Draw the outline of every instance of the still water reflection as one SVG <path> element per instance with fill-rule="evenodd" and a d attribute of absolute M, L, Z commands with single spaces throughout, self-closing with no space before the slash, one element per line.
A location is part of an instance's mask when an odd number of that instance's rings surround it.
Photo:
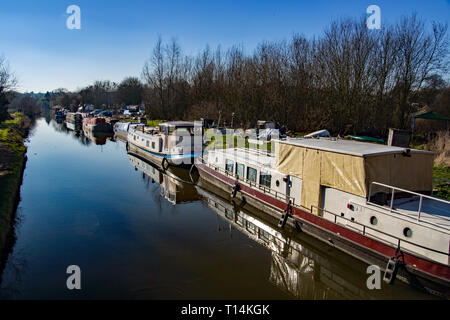
<path fill-rule="evenodd" d="M 16 241 L 3 271 L 0 293 L 2 299 L 72 299 L 77 298 L 130 299 L 354 299 L 429 298 L 399 282 L 394 286 L 383 285 L 383 290 L 370 291 L 366 287 L 366 265 L 294 230 L 279 230 L 275 221 L 258 211 L 233 204 L 222 192 L 203 182 L 193 184 L 188 172 L 176 168 L 163 173 L 141 155 L 127 152 L 125 143 L 112 137 L 101 137 L 101 142 L 78 131 L 69 130 L 61 123 L 39 119 L 28 142 L 28 160 L 23 182 L 15 229 Z M 70 265 L 79 265 L 82 273 L 82 289 L 70 291 L 66 287 L 66 268 Z"/>

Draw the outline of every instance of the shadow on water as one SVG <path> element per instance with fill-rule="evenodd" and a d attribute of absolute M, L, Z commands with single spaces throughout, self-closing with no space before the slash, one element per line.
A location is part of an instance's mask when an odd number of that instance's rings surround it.
<path fill-rule="evenodd" d="M 24 271 L 26 267 L 26 259 L 20 258 L 20 254 L 10 259 L 15 244 L 17 240 L 16 230 L 22 225 L 24 219 L 19 206 L 21 199 L 21 190 L 28 159 L 27 152 L 24 156 L 24 160 L 17 192 L 14 200 L 13 209 L 13 213 L 10 220 L 11 222 L 3 250 L 0 253 L 0 284 L 2 284 L 3 273 L 7 262 L 8 261 L 15 275 L 16 281 L 20 281 L 20 276 Z M 24 140 L 25 145 L 29 144 L 30 139 L 33 135 L 36 127 L 37 119 L 31 119 L 30 129 L 29 130 L 28 135 Z M 15 289 L 6 287 L 7 288 L 1 288 L 0 293 L 0 299 L 6 299 Z"/>
<path fill-rule="evenodd" d="M 360 270 L 366 270 L 366 265 L 357 259 L 350 257 L 312 237 L 304 234 L 293 228 L 287 226 L 283 229 L 278 228 L 278 220 L 257 209 L 235 200 L 222 190 L 199 178 L 198 173 L 193 178 L 187 169 L 171 168 L 166 170 L 146 159 L 144 155 L 139 153 L 139 149 L 131 148 L 128 153 L 131 165 L 137 170 L 142 171 L 142 178 L 148 183 L 155 183 L 160 185 L 160 195 L 174 205 L 178 203 L 200 200 L 217 215 L 217 231 L 229 233 L 230 240 L 237 231 L 271 252 L 270 272 L 269 281 L 293 299 L 312 299 L 316 300 L 341 299 L 392 299 L 418 296 L 409 293 L 410 288 L 405 284 L 400 284 L 395 287 L 384 285 L 383 290 L 368 290 L 366 283 L 368 275 Z M 419 294 L 421 298 L 432 298 Z"/>
<path fill-rule="evenodd" d="M 353 300 L 360 299 L 368 300 L 377 299 L 433 299 L 434 297 L 417 292 L 406 284 L 397 282 L 393 287 L 382 282 L 382 290 L 368 290 L 366 282 L 369 275 L 365 273 L 367 265 L 356 259 L 345 254 L 294 228 L 287 226 L 283 229 L 278 228 L 278 220 L 264 213 L 241 202 L 233 200 L 223 191 L 201 179 L 196 189 L 209 208 L 213 210 L 227 226 L 224 230 L 228 231 L 231 239 L 236 230 L 259 244 L 271 252 L 271 261 L 269 281 L 294 299 L 333 300 L 349 299 Z"/>

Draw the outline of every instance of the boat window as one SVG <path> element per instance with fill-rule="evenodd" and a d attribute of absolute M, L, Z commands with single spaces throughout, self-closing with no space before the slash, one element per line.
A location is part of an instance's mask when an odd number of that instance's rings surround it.
<path fill-rule="evenodd" d="M 267 242 L 269 242 L 270 238 L 270 234 L 266 231 L 261 229 L 259 229 L 259 238 L 264 241 Z"/>
<path fill-rule="evenodd" d="M 249 167 L 247 169 L 247 179 L 251 181 L 256 183 L 257 179 L 257 170 L 253 168 Z"/>
<path fill-rule="evenodd" d="M 228 209 L 226 209 L 225 212 L 225 216 L 229 219 L 233 219 L 233 214 L 232 210 Z"/>
<path fill-rule="evenodd" d="M 181 127 L 179 127 L 175 130 L 177 130 L 177 134 L 186 135 L 186 133 L 190 134 L 191 133 L 189 129 L 190 128 Z"/>
<path fill-rule="evenodd" d="M 149 142 L 150 141 L 146 140 L 146 146 L 149 147 Z"/>
<path fill-rule="evenodd" d="M 252 223 L 248 221 L 247 222 L 247 230 L 252 234 L 256 234 L 256 226 Z"/>
<path fill-rule="evenodd" d="M 225 170 L 231 173 L 233 173 L 234 163 L 232 160 L 228 160 L 227 158 L 226 163 Z"/>
<path fill-rule="evenodd" d="M 236 221 L 237 224 L 241 226 L 244 226 L 245 220 L 238 214 L 236 218 L 237 218 Z"/>
<path fill-rule="evenodd" d="M 238 176 L 243 178 L 244 176 L 244 164 L 236 163 L 236 173 Z"/>
<path fill-rule="evenodd" d="M 155 142 L 152 142 L 152 149 L 155 149 Z"/>
<path fill-rule="evenodd" d="M 271 186 L 271 175 L 270 173 L 262 172 L 260 174 L 260 184 L 262 185 L 270 188 Z"/>

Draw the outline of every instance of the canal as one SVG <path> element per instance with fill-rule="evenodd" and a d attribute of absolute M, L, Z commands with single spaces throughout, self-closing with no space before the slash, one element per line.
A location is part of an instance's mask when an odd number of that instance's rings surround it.
<path fill-rule="evenodd" d="M 193 184 L 186 171 L 176 170 L 162 173 L 138 155 L 128 154 L 124 141 L 112 139 L 93 139 L 68 129 L 62 124 L 48 118 L 40 118 L 28 138 L 28 156 L 15 223 L 15 239 L 1 275 L 0 298 L 5 299 L 422 299 L 432 298 L 398 281 L 392 286 L 382 283 L 382 290 L 369 290 L 366 285 L 366 265 L 304 234 L 288 229 L 282 231 L 276 227 L 278 222 L 253 209 L 234 205 L 226 196 L 202 182 Z M 78 265 L 81 271 L 81 290 L 68 290 L 66 268 L 71 265 Z"/>

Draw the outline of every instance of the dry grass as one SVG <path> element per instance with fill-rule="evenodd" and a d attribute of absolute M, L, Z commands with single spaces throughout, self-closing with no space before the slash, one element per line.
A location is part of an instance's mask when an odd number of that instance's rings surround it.
<path fill-rule="evenodd" d="M 443 131 L 437 133 L 437 136 L 433 139 L 427 144 L 427 149 L 428 149 L 436 153 L 435 166 L 446 167 L 450 167 L 450 133 Z"/>

